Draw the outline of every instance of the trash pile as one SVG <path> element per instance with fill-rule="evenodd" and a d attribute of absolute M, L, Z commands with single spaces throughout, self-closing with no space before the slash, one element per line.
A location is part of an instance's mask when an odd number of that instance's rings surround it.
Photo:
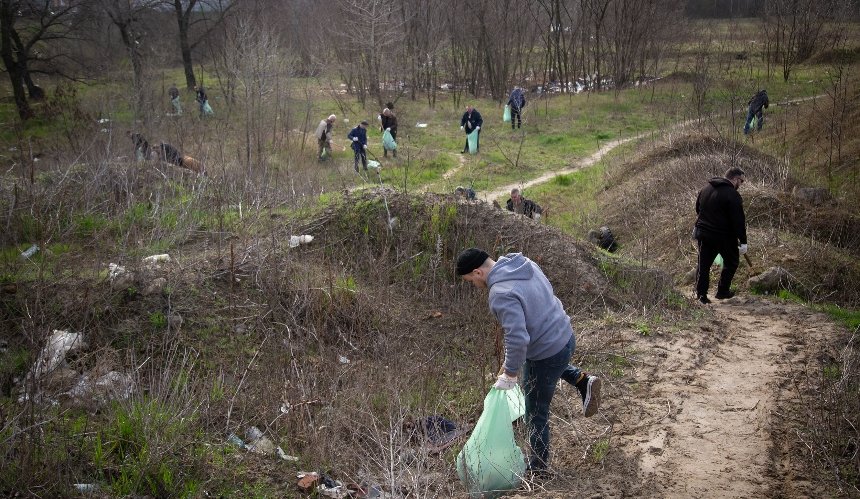
<path fill-rule="evenodd" d="M 287 455 L 280 446 L 275 446 L 271 439 L 265 436 L 260 429 L 255 426 L 251 426 L 245 430 L 245 440 L 233 433 L 228 434 L 227 439 L 228 442 L 242 449 L 258 454 L 266 456 L 276 456 L 284 461 L 291 462 L 295 462 L 300 461 L 298 457 Z"/>
<path fill-rule="evenodd" d="M 296 474 L 298 479 L 297 486 L 302 492 L 309 493 L 315 493 L 323 497 L 328 497 L 336 499 L 383 499 L 384 493 L 381 486 L 375 484 L 370 485 L 350 483 L 345 485 L 340 481 L 334 479 L 325 473 L 300 471 Z"/>

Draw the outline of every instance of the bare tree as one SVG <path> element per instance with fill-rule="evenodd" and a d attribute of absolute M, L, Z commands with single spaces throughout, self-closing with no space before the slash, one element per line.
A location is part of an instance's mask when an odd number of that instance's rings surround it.
<path fill-rule="evenodd" d="M 53 59 L 61 56 L 61 53 L 50 56 L 35 54 L 35 48 L 41 46 L 43 54 L 47 54 L 46 45 L 58 45 L 62 42 L 67 43 L 73 36 L 74 26 L 70 23 L 70 19 L 76 10 L 81 7 L 85 0 L 72 0 L 58 3 L 47 0 L 0 0 L 0 55 L 11 83 L 16 107 L 21 120 L 26 120 L 33 116 L 24 88 L 26 86 L 30 98 L 37 100 L 43 98 L 43 92 L 32 79 L 33 64 L 41 65 L 37 71 L 48 72 Z"/>
<path fill-rule="evenodd" d="M 235 3 L 222 0 L 172 0 L 172 5 L 177 19 L 179 44 L 183 63 L 187 89 L 193 89 L 197 84 L 193 68 L 192 52 L 205 37 L 214 29 L 223 22 Z M 199 23 L 208 23 L 205 29 L 192 42 L 191 37 L 192 28 Z M 214 14 L 214 18 L 208 19 L 209 14 Z"/>

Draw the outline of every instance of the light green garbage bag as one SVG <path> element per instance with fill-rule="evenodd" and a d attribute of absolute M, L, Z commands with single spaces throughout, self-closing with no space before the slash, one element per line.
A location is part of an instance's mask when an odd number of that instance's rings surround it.
<path fill-rule="evenodd" d="M 752 132 L 757 130 L 758 119 L 757 115 L 754 115 L 752 120 L 751 120 L 749 129 L 751 133 Z"/>
<path fill-rule="evenodd" d="M 476 129 L 467 135 L 467 140 L 470 154 L 477 154 L 478 150 L 479 136 L 479 130 Z"/>
<path fill-rule="evenodd" d="M 485 398 L 483 411 L 470 437 L 456 458 L 458 476 L 472 498 L 493 498 L 501 496 L 507 491 L 517 488 L 526 468 L 523 452 L 517 445 L 514 436 L 512 422 L 524 413 L 525 401 L 521 388 L 517 387 L 510 390 L 500 390 L 493 387 Z"/>
<path fill-rule="evenodd" d="M 719 253 L 715 258 L 713 265 L 718 266 L 721 268 L 725 265 L 724 264 L 723 257 Z"/>
<path fill-rule="evenodd" d="M 383 134 L 383 148 L 388 151 L 396 151 L 397 145 L 390 131 L 386 129 Z"/>
<path fill-rule="evenodd" d="M 505 104 L 503 116 L 503 121 L 506 122 L 510 122 L 511 120 L 511 115 L 510 106 Z"/>

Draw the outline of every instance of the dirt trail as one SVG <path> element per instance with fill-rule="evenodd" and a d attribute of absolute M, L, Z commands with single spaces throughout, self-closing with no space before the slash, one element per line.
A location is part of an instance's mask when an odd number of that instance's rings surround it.
<path fill-rule="evenodd" d="M 804 496 L 812 492 L 805 481 L 795 476 L 797 460 L 789 462 L 785 442 L 781 442 L 782 414 L 789 410 L 786 403 L 796 397 L 793 379 L 803 375 L 802 366 L 819 351 L 826 335 L 836 334 L 838 328 L 822 315 L 798 305 L 774 302 L 758 297 L 740 297 L 712 304 L 716 316 L 702 321 L 699 330 L 677 335 L 671 341 L 649 345 L 654 353 L 652 368 L 637 376 L 646 393 L 633 395 L 637 407 L 629 413 L 639 415 L 638 421 L 622 421 L 620 449 L 638 464 L 638 480 L 642 488 L 635 495 L 667 497 L 727 497 Z"/>
<path fill-rule="evenodd" d="M 637 140 L 650 134 L 652 132 L 648 132 L 626 138 L 613 140 L 604 144 L 593 154 L 581 161 L 565 169 L 547 172 L 538 177 L 524 182 L 520 182 L 503 186 L 493 191 L 486 192 L 479 195 L 480 199 L 487 201 L 491 201 L 495 199 L 508 196 L 511 190 L 515 188 L 523 189 L 546 182 L 557 176 L 574 172 L 580 169 L 589 167 L 596 163 L 612 150 L 617 147 L 631 141 Z"/>

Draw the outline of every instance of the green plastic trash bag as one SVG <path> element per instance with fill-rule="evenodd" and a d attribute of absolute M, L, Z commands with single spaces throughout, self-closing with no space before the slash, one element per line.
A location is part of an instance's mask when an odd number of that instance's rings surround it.
<path fill-rule="evenodd" d="M 758 119 L 757 115 L 754 115 L 750 123 L 750 127 L 749 128 L 750 132 L 754 131 L 757 129 Z"/>
<path fill-rule="evenodd" d="M 386 129 L 383 134 L 383 148 L 388 151 L 396 151 L 397 145 L 390 131 Z"/>
<path fill-rule="evenodd" d="M 525 401 L 520 387 L 509 390 L 500 390 L 493 387 L 485 398 L 483 411 L 470 437 L 456 458 L 458 476 L 472 498 L 493 498 L 501 496 L 507 491 L 517 488 L 526 468 L 523 452 L 517 445 L 514 436 L 512 422 L 524 413 Z"/>
<path fill-rule="evenodd" d="M 467 135 L 468 146 L 470 154 L 477 154 L 478 150 L 479 136 L 479 130 L 476 129 Z"/>
<path fill-rule="evenodd" d="M 511 115 L 510 106 L 505 104 L 503 116 L 503 121 L 506 122 L 510 122 L 511 120 Z"/>
<path fill-rule="evenodd" d="M 721 268 L 722 268 L 724 264 L 722 255 L 720 254 L 718 254 L 715 258 L 713 265 L 718 266 Z"/>
<path fill-rule="evenodd" d="M 214 115 L 214 112 L 207 100 L 205 103 L 204 101 L 203 110 L 203 114 L 207 116 L 211 116 Z"/>
<path fill-rule="evenodd" d="M 324 147 L 320 155 L 320 159 L 327 159 L 329 155 L 329 151 L 327 147 Z"/>

